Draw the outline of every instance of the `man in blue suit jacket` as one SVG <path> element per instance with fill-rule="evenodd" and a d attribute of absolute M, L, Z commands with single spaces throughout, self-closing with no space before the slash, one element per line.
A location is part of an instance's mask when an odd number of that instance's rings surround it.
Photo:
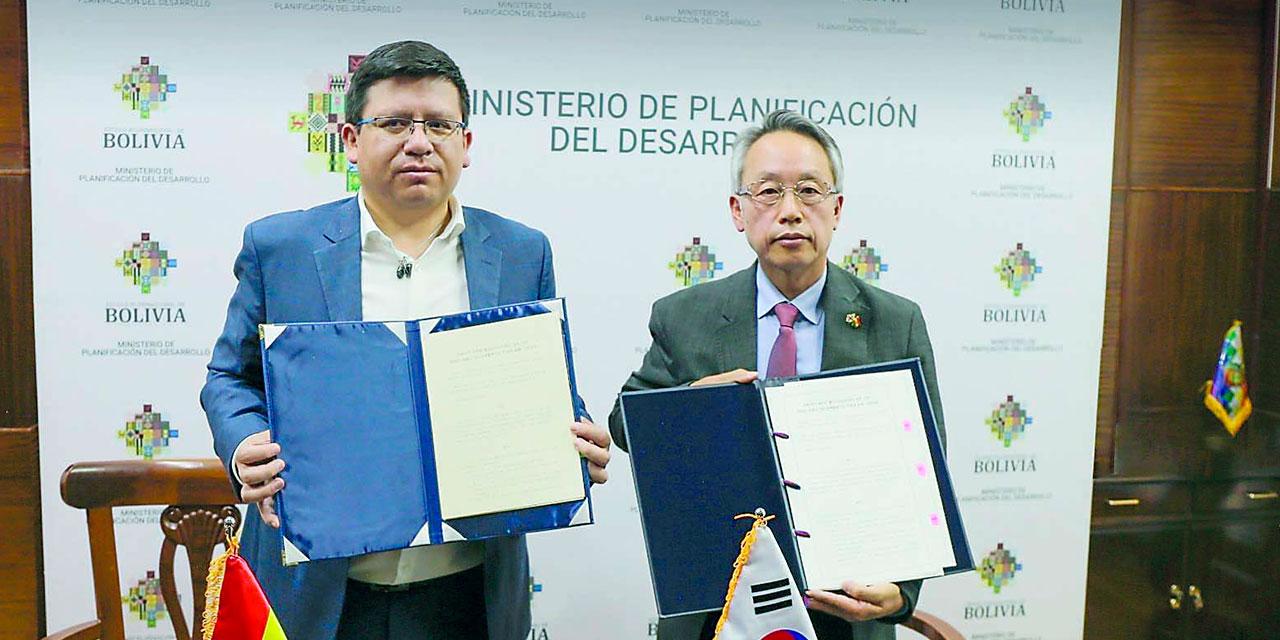
<path fill-rule="evenodd" d="M 365 58 L 351 79 L 342 133 L 349 159 L 358 165 L 362 185 L 358 197 L 268 217 L 248 225 L 235 267 L 238 284 L 229 306 L 224 331 L 216 344 L 201 399 L 213 433 L 215 449 L 241 498 L 251 503 L 242 543 L 243 553 L 255 571 L 287 635 L 314 640 L 361 638 L 396 640 L 523 640 L 530 626 L 527 551 L 523 537 L 505 537 L 281 566 L 282 540 L 272 498 L 285 484 L 279 476 L 289 453 L 269 440 L 258 335 L 260 323 L 409 319 L 556 296 L 550 246 L 543 233 L 484 210 L 460 206 L 452 195 L 462 169 L 469 165 L 468 93 L 460 72 L 448 55 L 425 43 L 406 41 L 381 46 Z M 610 444 L 607 430 L 584 418 L 570 426 L 594 482 L 604 482 Z M 351 469 L 351 490 L 360 491 L 361 469 Z"/>

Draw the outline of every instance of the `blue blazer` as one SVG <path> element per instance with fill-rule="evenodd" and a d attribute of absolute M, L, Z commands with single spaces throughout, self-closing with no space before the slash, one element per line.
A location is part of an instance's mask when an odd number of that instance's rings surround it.
<path fill-rule="evenodd" d="M 231 473 L 233 451 L 245 437 L 268 428 L 258 334 L 259 323 L 362 320 L 360 212 L 355 197 L 307 209 L 273 215 L 248 225 L 233 269 L 238 283 L 229 305 L 224 331 L 216 343 L 200 398 L 212 431 L 216 453 L 226 465 L 238 495 L 240 487 Z M 555 297 L 550 243 L 541 232 L 481 209 L 463 207 L 466 226 L 460 237 L 471 309 Z M 289 637 L 331 640 L 335 635 L 343 604 L 349 562 L 345 559 L 313 561 L 292 567 L 281 566 L 282 541 L 280 532 L 264 524 L 256 507 L 249 508 L 242 541 L 242 553 L 254 571 Z M 524 640 L 530 628 L 527 549 L 523 535 L 487 539 L 484 569 L 488 629 L 492 640 Z M 586 413 L 578 400 L 579 415 Z"/>

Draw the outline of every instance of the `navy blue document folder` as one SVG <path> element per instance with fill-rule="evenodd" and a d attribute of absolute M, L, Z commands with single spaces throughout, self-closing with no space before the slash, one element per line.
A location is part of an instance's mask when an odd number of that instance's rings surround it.
<path fill-rule="evenodd" d="M 775 435 L 767 399 L 768 387 L 833 377 L 892 371 L 910 371 L 932 460 L 931 491 L 934 479 L 949 537 L 951 566 L 937 566 L 939 576 L 973 569 L 973 564 L 918 358 L 779 380 L 764 380 L 753 383 L 679 388 L 623 393 L 620 400 L 659 616 L 665 617 L 719 610 L 723 605 L 730 576 L 746 526 L 733 517 L 760 509 L 777 517 L 769 524 L 800 590 L 812 586 L 806 575 L 804 557 L 797 534 L 808 535 L 806 522 L 797 522 L 791 493 L 801 489 L 786 482 L 778 447 L 787 441 Z M 838 535 L 843 532 L 815 531 L 812 535 Z"/>
<path fill-rule="evenodd" d="M 581 499 L 448 519 L 442 511 L 431 419 L 432 384 L 425 377 L 423 341 L 427 335 L 542 314 L 558 315 L 569 389 L 560 400 L 573 416 L 576 394 L 567 321 L 561 299 L 492 308 L 415 321 L 299 323 L 262 326 L 262 356 L 271 435 L 281 446 L 286 487 L 277 497 L 285 563 L 351 556 L 412 546 L 522 533 L 591 523 L 592 517 L 585 460 L 570 459 L 582 481 Z M 576 471 L 560 469 L 561 478 Z"/>

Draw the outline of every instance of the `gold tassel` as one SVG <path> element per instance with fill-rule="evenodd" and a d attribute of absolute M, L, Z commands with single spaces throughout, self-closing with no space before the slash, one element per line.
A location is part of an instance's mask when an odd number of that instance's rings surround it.
<path fill-rule="evenodd" d="M 718 640 L 722 629 L 727 620 L 731 601 L 740 577 L 741 572 L 749 557 L 750 551 L 756 540 L 758 531 L 761 527 L 767 526 L 768 522 L 776 517 L 772 515 L 764 516 L 762 510 L 758 510 L 758 514 L 738 514 L 734 519 L 754 518 L 755 522 L 740 543 L 740 552 L 734 562 L 734 568 L 721 614 L 716 626 L 713 640 Z"/>
<path fill-rule="evenodd" d="M 224 553 L 212 559 L 208 570 L 206 591 L 205 595 L 206 601 L 202 619 L 202 640 L 211 640 L 214 632 L 218 616 L 221 592 L 225 575 L 227 561 L 233 555 L 237 554 L 239 546 L 238 536 L 233 535 L 229 526 L 226 531 L 226 548 Z"/>

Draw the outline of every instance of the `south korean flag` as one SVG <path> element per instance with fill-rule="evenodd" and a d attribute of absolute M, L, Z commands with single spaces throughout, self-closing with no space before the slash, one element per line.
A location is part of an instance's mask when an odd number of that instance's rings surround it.
<path fill-rule="evenodd" d="M 726 604 L 727 617 L 716 635 L 716 640 L 816 640 L 816 634 L 781 551 L 767 524 L 754 527 L 755 539 L 749 550 L 749 555 L 739 574 L 730 599 Z"/>

